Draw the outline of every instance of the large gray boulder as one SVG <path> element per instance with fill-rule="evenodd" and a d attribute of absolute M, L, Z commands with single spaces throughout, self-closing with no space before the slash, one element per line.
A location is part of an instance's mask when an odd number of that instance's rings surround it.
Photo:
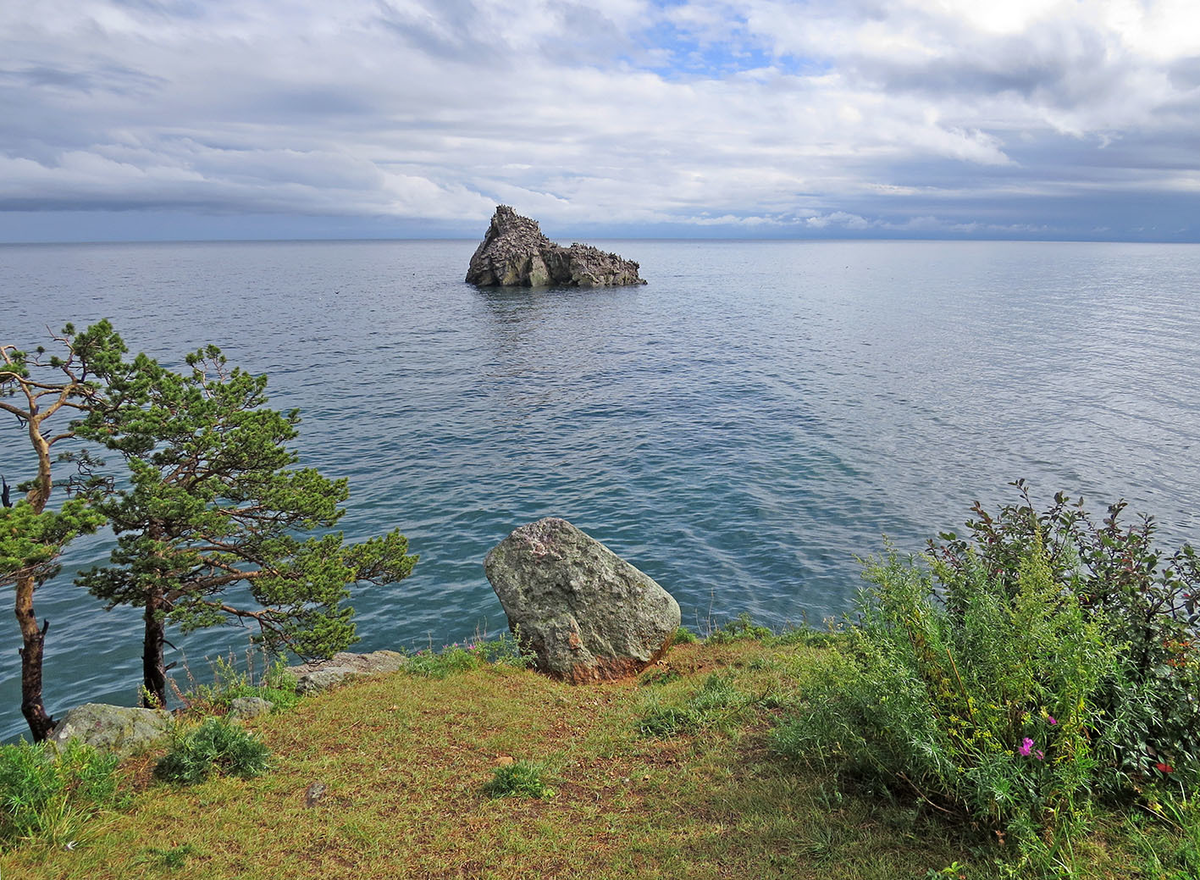
<path fill-rule="evenodd" d="M 677 601 L 655 581 L 562 518 L 548 518 L 517 528 L 486 555 L 484 569 L 522 646 L 535 654 L 537 668 L 548 675 L 575 683 L 622 678 L 635 675 L 660 658 L 669 647 L 682 619 Z"/>
<path fill-rule="evenodd" d="M 640 284 L 647 283 L 638 276 L 639 264 L 593 247 L 576 243 L 565 248 L 552 242 L 542 233 L 536 221 L 519 215 L 509 206 L 499 205 L 483 240 L 471 258 L 466 281 L 481 286 L 518 286 L 533 287 L 551 285 L 594 287 Z"/>
<path fill-rule="evenodd" d="M 123 758 L 137 753 L 169 736 L 172 724 L 172 716 L 168 711 L 89 703 L 70 710 L 52 732 L 49 739 L 53 743 L 61 745 L 76 737 L 99 751 L 114 754 Z"/>
<path fill-rule="evenodd" d="M 286 669 L 297 679 L 297 693 L 305 695 L 323 691 L 357 678 L 395 672 L 401 669 L 407 661 L 404 655 L 396 651 L 381 650 L 364 654 L 344 652 L 338 653 L 328 660 L 308 663 Z"/>

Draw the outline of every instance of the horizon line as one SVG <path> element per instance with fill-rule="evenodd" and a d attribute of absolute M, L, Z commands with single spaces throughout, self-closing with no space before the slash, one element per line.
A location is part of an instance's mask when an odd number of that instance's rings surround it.
<path fill-rule="evenodd" d="M 1200 239 L 1128 238 L 1048 237 L 941 237 L 891 236 L 813 237 L 757 236 L 682 236 L 597 235 L 588 239 L 598 241 L 694 242 L 801 243 L 811 244 L 859 242 L 965 243 L 1049 243 L 1136 244 L 1200 245 Z M 185 244 L 340 243 L 457 242 L 479 242 L 482 238 L 470 236 L 360 236 L 352 237 L 211 238 L 177 238 L 14 240 L 0 241 L 0 247 L 75 245 Z M 559 236 L 563 241 L 571 236 Z"/>

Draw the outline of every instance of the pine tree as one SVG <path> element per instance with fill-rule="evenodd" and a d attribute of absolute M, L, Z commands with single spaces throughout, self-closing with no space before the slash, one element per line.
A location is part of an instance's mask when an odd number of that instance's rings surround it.
<path fill-rule="evenodd" d="M 267 408 L 266 379 L 229 366 L 218 348 L 213 345 L 187 356 L 188 374 L 178 374 L 143 360 L 136 375 L 123 377 L 114 390 L 133 398 L 144 391 L 142 406 L 122 408 L 87 419 L 79 433 L 123 454 L 131 470 L 131 484 L 117 491 L 96 491 L 94 506 L 108 518 L 118 539 L 110 564 L 81 573 L 76 581 L 111 607 L 126 605 L 144 608 L 143 682 L 147 704 L 166 704 L 165 630 L 172 623 L 186 631 L 221 624 L 255 625 L 257 641 L 273 652 L 287 649 L 306 659 L 329 656 L 356 641 L 352 609 L 343 604 L 352 583 L 394 583 L 409 575 L 416 561 L 399 530 L 356 544 L 346 544 L 342 533 L 331 531 L 345 512 L 341 505 L 348 497 L 347 480 L 330 480 L 311 468 L 294 469 L 298 455 L 285 445 L 297 437 L 298 413 Z"/>
<path fill-rule="evenodd" d="M 77 334 L 70 324 L 52 338 L 63 354 L 48 354 L 43 346 L 30 353 L 12 345 L 0 345 L 0 410 L 14 416 L 27 435 L 36 475 L 28 481 L 18 481 L 17 490 L 26 494 L 13 501 L 9 492 L 0 511 L 0 586 L 14 585 L 15 611 L 22 638 L 22 711 L 35 741 L 45 740 L 55 725 L 43 703 L 43 662 L 48 620 L 39 627 L 34 605 L 35 590 L 59 571 L 58 559 L 74 536 L 94 532 L 105 520 L 82 496 L 67 497 L 56 509 L 50 507 L 55 483 L 52 450 L 57 444 L 74 439 L 78 421 L 63 424 L 64 415 L 101 417 L 126 405 L 126 398 L 110 393 L 109 379 L 118 376 L 128 392 L 135 392 L 136 384 L 124 382 L 132 368 L 122 360 L 127 348 L 108 322 L 102 321 Z M 72 480 L 86 474 L 91 459 L 77 451 L 67 455 L 82 467 Z"/>

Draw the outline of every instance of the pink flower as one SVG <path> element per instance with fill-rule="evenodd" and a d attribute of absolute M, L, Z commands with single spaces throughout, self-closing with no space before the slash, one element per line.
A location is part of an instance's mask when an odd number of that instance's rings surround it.
<path fill-rule="evenodd" d="M 1057 720 L 1052 716 L 1047 715 L 1047 720 L 1050 725 L 1057 725 Z"/>
<path fill-rule="evenodd" d="M 1018 751 L 1021 756 L 1028 757 L 1031 753 L 1034 743 L 1032 738 L 1027 737 L 1023 739 Z"/>
<path fill-rule="evenodd" d="M 1041 761 L 1044 760 L 1044 751 L 1038 749 L 1034 754 L 1037 760 Z"/>

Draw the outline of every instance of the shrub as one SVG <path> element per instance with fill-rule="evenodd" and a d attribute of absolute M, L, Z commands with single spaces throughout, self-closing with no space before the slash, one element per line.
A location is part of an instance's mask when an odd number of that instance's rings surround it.
<path fill-rule="evenodd" d="M 404 668 L 408 673 L 430 678 L 441 679 L 482 667 L 485 662 L 478 649 L 473 645 L 465 647 L 455 644 L 443 648 L 440 652 L 422 650 L 409 657 Z"/>
<path fill-rule="evenodd" d="M 1062 591 L 1074 596 L 1084 614 L 1096 622 L 1107 642 L 1116 649 L 1116 664 L 1093 695 L 1103 722 L 1097 727 L 1095 747 L 1100 764 L 1099 785 L 1110 795 L 1128 791 L 1131 781 L 1165 779 L 1193 790 L 1200 781 L 1200 656 L 1195 641 L 1200 589 L 1200 560 L 1189 544 L 1168 557 L 1154 546 L 1155 521 L 1146 515 L 1130 526 L 1119 521 L 1127 505 L 1122 501 L 1110 506 L 1099 525 L 1085 512 L 1082 500 L 1072 503 L 1060 493 L 1040 515 L 1032 506 L 1023 480 L 1017 482 L 1021 503 L 1003 507 L 995 518 L 975 504 L 976 519 L 967 522 L 969 540 L 950 533 L 940 535 L 941 543 L 929 542 L 929 555 L 935 574 L 947 585 L 946 602 L 953 614 L 961 607 L 955 592 L 977 557 L 1011 595 L 1016 559 L 1037 535 L 1044 542 L 1053 579 Z"/>
<path fill-rule="evenodd" d="M 1060 495 L 1044 514 L 1035 513 L 1022 483 L 1017 483 L 1023 501 L 991 516 L 977 504 L 965 538 L 946 532 L 923 559 L 888 553 L 864 566 L 869 587 L 858 598 L 858 616 L 843 645 L 817 673 L 802 713 L 775 731 L 778 749 L 809 761 L 834 762 L 851 773 L 872 776 L 949 809 L 1009 830 L 1031 865 L 1062 866 L 1073 835 L 1086 821 L 1093 793 L 1124 794 L 1167 776 L 1186 791 L 1194 783 L 1200 722 L 1195 699 L 1199 659 L 1190 641 L 1191 593 L 1197 583 L 1194 553 L 1185 547 L 1163 567 L 1151 541 L 1154 523 L 1148 518 L 1129 530 L 1117 522 L 1124 505 L 1114 505 L 1100 527 Z"/>
<path fill-rule="evenodd" d="M 555 793 L 544 781 L 545 768 L 540 763 L 522 760 L 495 769 L 493 777 L 484 787 L 484 793 L 494 798 L 511 797 L 530 797 L 539 799 L 553 797 Z"/>
<path fill-rule="evenodd" d="M 58 750 L 45 743 L 31 744 L 23 740 L 15 744 L 0 746 L 0 847 L 8 848 L 22 843 L 38 841 L 53 845 L 69 844 L 93 815 L 119 803 L 116 773 L 118 758 L 102 754 L 77 740 L 72 740 Z"/>
<path fill-rule="evenodd" d="M 214 770 L 227 774 L 247 778 L 260 775 L 268 769 L 269 750 L 262 742 L 232 721 L 221 717 L 209 717 L 197 726 L 175 736 L 170 751 L 155 765 L 155 776 L 165 781 L 182 784 L 195 784 L 206 780 Z"/>

